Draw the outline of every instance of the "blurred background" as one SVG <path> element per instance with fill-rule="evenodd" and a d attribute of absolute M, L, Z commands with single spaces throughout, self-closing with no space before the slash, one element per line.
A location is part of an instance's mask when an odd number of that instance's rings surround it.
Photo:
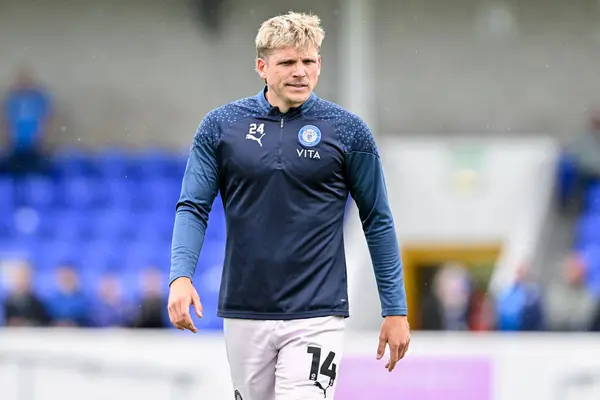
<path fill-rule="evenodd" d="M 380 148 L 401 248 L 414 337 L 409 354 L 394 376 L 383 375 L 383 366 L 373 362 L 380 323 L 380 307 L 368 250 L 355 208 L 349 208 L 346 233 L 351 310 L 346 360 L 340 369 L 338 399 L 376 398 L 490 400 L 600 398 L 600 113 L 600 1 L 594 0 L 405 0 L 127 0 L 0 0 L 0 324 L 0 398 L 10 400 L 120 398 L 233 398 L 216 310 L 224 243 L 224 213 L 220 198 L 216 199 L 195 279 L 205 310 L 196 337 L 170 329 L 166 312 L 171 235 L 182 176 L 195 129 L 208 111 L 227 102 L 257 93 L 263 86 L 254 69 L 254 36 L 262 20 L 290 10 L 318 13 L 327 34 L 322 51 L 324 66 L 316 93 L 357 113 L 370 125 Z"/>

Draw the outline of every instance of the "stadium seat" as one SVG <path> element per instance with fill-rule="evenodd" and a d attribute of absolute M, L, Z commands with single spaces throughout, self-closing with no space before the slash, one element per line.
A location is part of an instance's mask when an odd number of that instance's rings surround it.
<path fill-rule="evenodd" d="M 44 214 L 40 214 L 40 224 L 39 237 L 46 239 L 50 239 L 58 241 L 64 241 L 72 243 L 78 243 L 91 235 L 93 221 L 90 220 L 89 215 L 72 210 L 64 209 L 58 209 L 54 211 Z"/>
<path fill-rule="evenodd" d="M 53 182 L 50 178 L 46 177 L 33 176 L 25 179 L 17 185 L 18 195 L 18 205 L 30 207 L 42 211 L 46 211 L 56 204 L 56 195 L 57 193 Z"/>
<path fill-rule="evenodd" d="M 575 247 L 580 249 L 590 244 L 600 243 L 600 214 L 583 214 L 577 222 L 575 230 Z"/>
<path fill-rule="evenodd" d="M 596 214 L 600 213 L 600 184 L 593 184 L 588 190 L 586 197 L 586 211 L 590 213 L 596 213 Z"/>
<path fill-rule="evenodd" d="M 96 183 L 101 187 L 104 188 L 106 201 L 105 206 L 109 208 L 130 209 L 134 209 L 136 208 L 139 195 L 138 187 L 138 183 L 132 179 L 122 178 L 112 178 L 114 179 L 100 180 Z"/>
<path fill-rule="evenodd" d="M 78 176 L 61 181 L 59 185 L 60 189 L 60 196 L 61 206 L 74 209 L 87 210 L 101 205 L 104 197 L 105 199 L 106 188 L 97 180 L 84 176 Z"/>
<path fill-rule="evenodd" d="M 33 254 L 32 261 L 36 270 L 45 271 L 52 271 L 64 264 L 76 264 L 79 257 L 81 249 L 70 241 L 48 239 L 50 240 L 42 240 L 37 247 L 37 251 Z"/>
<path fill-rule="evenodd" d="M 174 213 L 178 199 L 180 194 L 181 186 L 179 182 L 172 179 L 164 178 L 155 178 L 153 179 L 145 180 L 141 181 L 137 187 L 138 193 L 137 191 L 139 205 L 147 209 Z"/>
<path fill-rule="evenodd" d="M 89 221 L 91 232 L 90 237 L 94 239 L 104 240 L 123 241 L 131 240 L 138 229 L 134 221 L 134 214 L 130 211 L 118 209 L 112 209 L 108 210 L 99 210 L 89 214 L 81 216 Z"/>
<path fill-rule="evenodd" d="M 169 177 L 171 167 L 169 154 L 164 149 L 146 149 L 133 156 L 132 159 L 134 174 L 136 177 L 142 180 L 161 179 Z"/>
<path fill-rule="evenodd" d="M 65 148 L 59 150 L 55 153 L 52 161 L 54 165 L 56 174 L 58 177 L 63 179 L 82 176 L 91 176 L 93 173 L 92 163 L 89 155 L 85 152 L 79 149 L 73 148 Z"/>
<path fill-rule="evenodd" d="M 589 244 L 581 249 L 579 253 L 584 262 L 586 270 L 586 280 L 587 286 L 590 291 L 595 297 L 600 299 L 600 244 L 594 243 L 596 244 Z"/>
<path fill-rule="evenodd" d="M 12 179 L 0 177 L 0 238 L 7 238 L 12 236 L 13 232 L 13 223 L 15 206 L 14 193 L 14 184 Z"/>
<path fill-rule="evenodd" d="M 106 180 L 131 178 L 132 168 L 132 163 L 131 159 L 125 151 L 117 148 L 108 148 L 94 155 L 93 162 L 94 167 L 100 177 Z"/>
<path fill-rule="evenodd" d="M 135 240 L 149 242 L 158 242 L 171 241 L 175 217 L 175 212 L 170 210 L 167 212 L 143 212 L 136 215 L 136 222 L 137 228 L 135 232 Z"/>
<path fill-rule="evenodd" d="M 15 186 L 14 180 L 10 177 L 0 176 L 0 211 L 4 208 L 11 208 L 14 204 L 14 195 L 15 197 L 14 188 L 14 184 Z"/>
<path fill-rule="evenodd" d="M 123 255 L 125 246 L 121 243 L 111 238 L 100 239 L 92 240 L 81 243 L 79 250 L 80 254 L 77 260 L 78 265 L 81 270 L 93 270 L 97 272 L 102 272 L 108 270 L 112 270 L 120 268 L 123 262 Z"/>

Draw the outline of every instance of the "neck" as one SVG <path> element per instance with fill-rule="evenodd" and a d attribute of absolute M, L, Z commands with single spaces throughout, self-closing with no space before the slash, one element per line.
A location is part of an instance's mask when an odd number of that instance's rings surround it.
<path fill-rule="evenodd" d="M 281 113 L 286 113 L 293 106 L 279 98 L 272 90 L 267 90 L 266 94 L 266 98 L 269 103 L 273 106 L 278 108 Z"/>

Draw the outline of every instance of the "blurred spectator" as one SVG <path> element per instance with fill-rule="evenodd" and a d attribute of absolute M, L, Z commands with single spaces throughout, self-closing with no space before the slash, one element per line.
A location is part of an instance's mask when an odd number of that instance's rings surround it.
<path fill-rule="evenodd" d="M 454 263 L 449 263 L 441 268 L 437 273 L 434 279 L 432 294 L 426 298 L 423 304 L 423 311 L 422 330 L 445 330 L 460 331 L 469 329 L 469 320 L 471 292 L 469 275 L 467 270 L 464 266 Z"/>
<path fill-rule="evenodd" d="M 53 326 L 77 326 L 81 327 L 89 325 L 88 314 L 89 303 L 86 297 L 80 289 L 78 272 L 71 265 L 64 265 L 56 270 L 57 288 L 56 292 L 47 299 L 47 304 Z"/>
<path fill-rule="evenodd" d="M 566 152 L 573 161 L 575 169 L 575 180 L 572 195 L 563 206 L 573 208 L 576 213 L 580 212 L 582 209 L 586 191 L 594 183 L 600 181 L 600 110 L 596 110 L 591 116 L 590 121 L 589 128 L 581 134 L 576 136 L 575 138 L 567 148 Z"/>
<path fill-rule="evenodd" d="M 2 162 L 4 171 L 17 175 L 46 172 L 47 162 L 44 155 L 45 149 L 44 143 L 51 129 L 53 118 L 53 105 L 50 96 L 36 80 L 30 68 L 24 65 L 18 70 L 15 84 L 8 92 L 3 102 L 3 131 L 6 139 L 8 158 Z"/>
<path fill-rule="evenodd" d="M 505 291 L 500 294 L 497 304 L 498 329 L 504 331 L 531 331 L 543 329 L 542 299 L 539 285 L 532 280 L 526 266 L 521 266 L 517 271 L 514 283 L 508 287 Z"/>
<path fill-rule="evenodd" d="M 141 286 L 142 290 L 141 297 L 141 303 L 134 326 L 138 328 L 168 328 L 167 310 L 166 306 L 167 302 L 163 289 L 164 288 L 162 276 L 158 270 L 154 268 L 150 268 L 143 271 L 141 275 Z"/>
<path fill-rule="evenodd" d="M 560 331 L 582 331 L 590 329 L 596 308 L 596 301 L 585 285 L 585 267 L 582 261 L 579 257 L 572 255 L 567 258 L 564 268 L 564 281 L 551 286 L 545 296 L 545 317 L 549 330 Z"/>
<path fill-rule="evenodd" d="M 13 327 L 36 326 L 46 326 L 49 322 L 49 317 L 44 305 L 41 300 L 34 292 L 32 286 L 32 273 L 30 265 L 25 261 L 20 261 L 10 270 L 10 283 L 9 294 L 3 301 L 4 315 L 7 326 Z"/>
<path fill-rule="evenodd" d="M 132 322 L 131 315 L 131 306 L 125 300 L 122 290 L 123 290 L 118 275 L 111 273 L 107 273 L 99 278 L 98 283 L 98 293 L 92 304 L 90 311 L 90 317 L 92 321 L 92 325 L 96 327 L 130 327 Z"/>
<path fill-rule="evenodd" d="M 470 315 L 470 331 L 491 331 L 495 329 L 496 325 L 496 321 L 495 304 L 493 298 L 488 293 L 481 291 L 477 291 L 473 296 Z"/>
<path fill-rule="evenodd" d="M 595 245 L 589 245 L 580 250 L 576 254 L 577 257 L 583 265 L 585 274 L 584 275 L 585 285 L 594 298 L 600 299 L 600 246 L 593 244 Z"/>

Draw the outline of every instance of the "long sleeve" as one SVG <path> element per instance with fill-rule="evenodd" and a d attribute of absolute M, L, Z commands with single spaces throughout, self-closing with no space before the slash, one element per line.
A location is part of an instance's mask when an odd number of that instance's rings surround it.
<path fill-rule="evenodd" d="M 216 159 L 216 149 L 218 141 L 218 129 L 208 115 L 202 122 L 194 138 L 183 179 L 181 192 L 177 207 L 173 233 L 169 286 L 176 278 L 183 277 L 193 278 L 203 244 L 209 216 L 214 200 L 218 192 L 218 169 Z"/>
<path fill-rule="evenodd" d="M 357 205 L 360 217 L 372 260 L 382 308 L 382 316 L 401 315 L 407 315 L 406 295 L 399 247 L 395 231 L 393 218 L 388 199 L 386 185 L 380 160 L 370 133 L 368 137 L 369 145 L 359 150 L 352 150 L 346 154 L 347 177 L 350 188 L 350 193 Z"/>

